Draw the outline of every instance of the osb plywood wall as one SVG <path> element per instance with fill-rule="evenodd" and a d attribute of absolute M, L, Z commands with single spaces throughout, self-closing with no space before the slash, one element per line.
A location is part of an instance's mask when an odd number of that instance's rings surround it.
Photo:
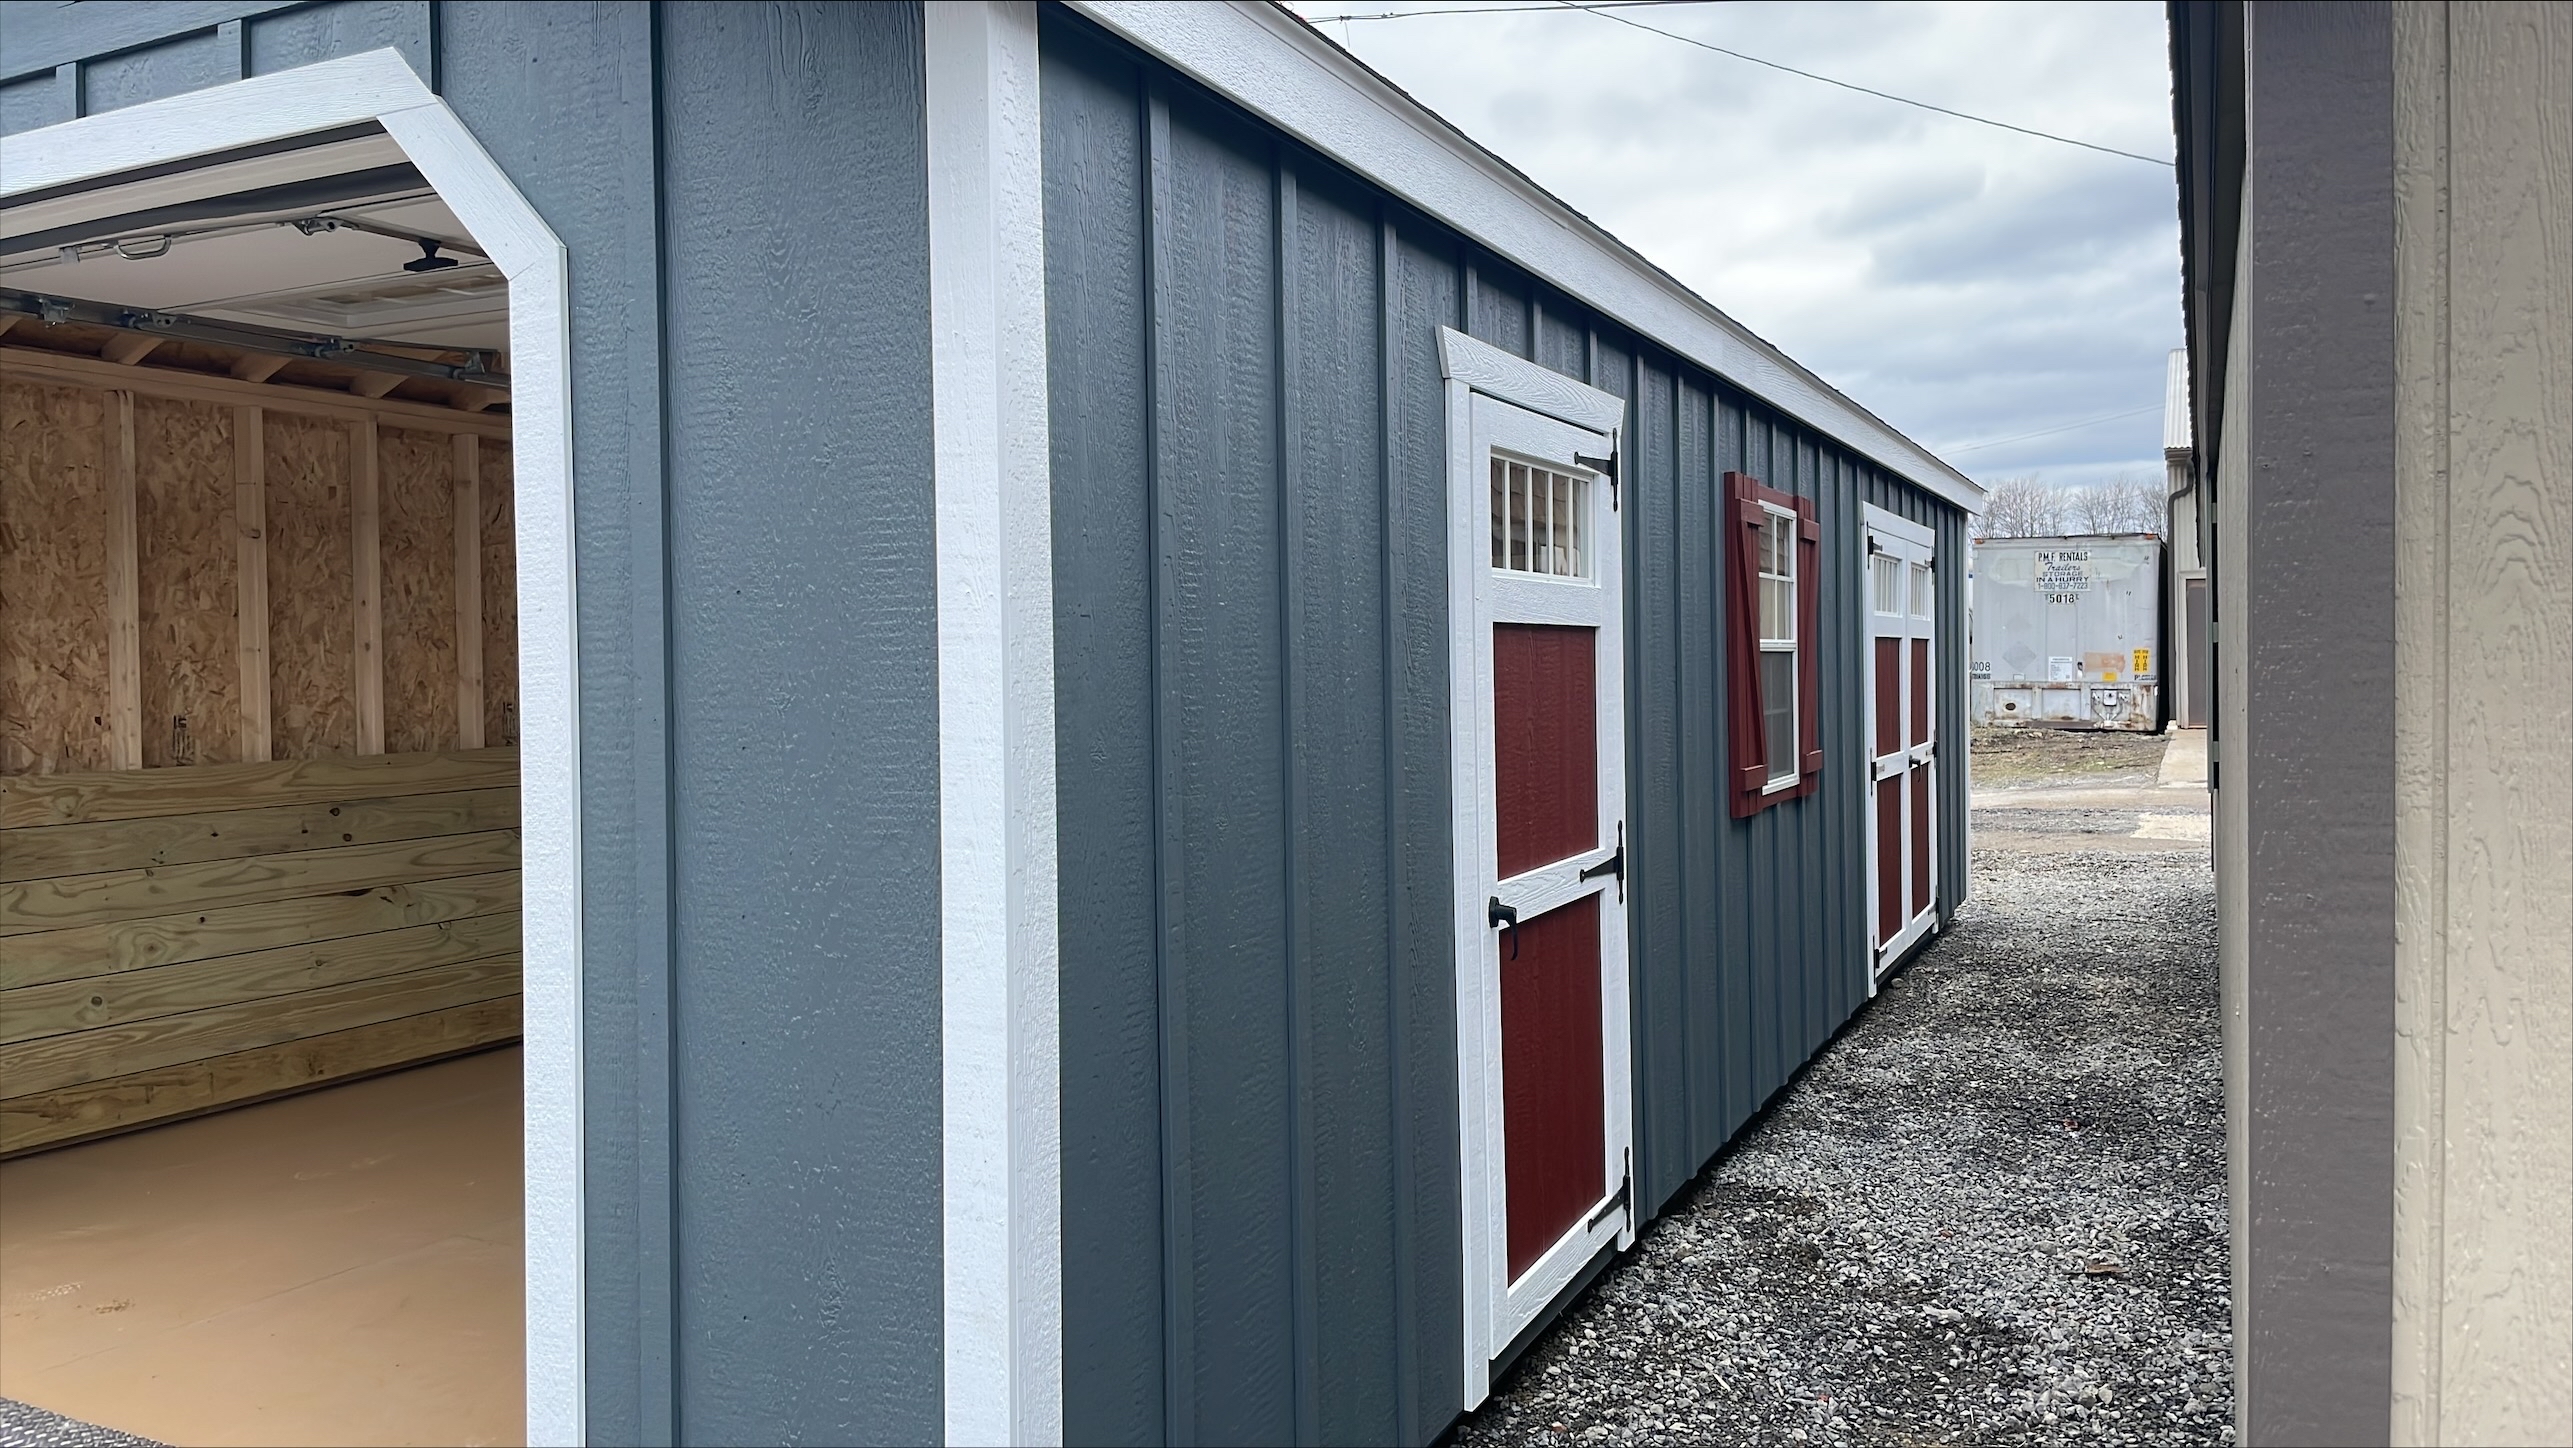
<path fill-rule="evenodd" d="M 371 415 L 353 398 L 315 416 L 279 390 L 277 405 L 152 395 L 0 370 L 0 774 L 37 774 L 514 746 L 518 729 L 509 442 L 481 418 L 479 432 L 421 427 L 418 406 Z"/>

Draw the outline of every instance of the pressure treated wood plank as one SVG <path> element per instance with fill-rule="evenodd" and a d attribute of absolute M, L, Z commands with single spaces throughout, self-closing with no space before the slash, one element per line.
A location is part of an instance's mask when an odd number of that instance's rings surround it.
<path fill-rule="evenodd" d="M 480 438 L 460 433 L 453 440 L 455 458 L 453 470 L 454 590 L 458 747 L 469 749 L 482 747 L 485 741 L 481 555 Z"/>
<path fill-rule="evenodd" d="M 382 931 L 517 909 L 522 895 L 519 873 L 509 870 L 218 909 L 185 912 L 10 937 L 0 952 L 0 987 L 13 988 L 321 942 Z"/>
<path fill-rule="evenodd" d="M 521 999 L 513 995 L 54 1091 L 0 1100 L 0 1158 L 153 1125 L 461 1054 L 516 1039 L 521 1031 Z"/>
<path fill-rule="evenodd" d="M 204 402 L 258 405 L 270 410 L 345 419 L 372 417 L 403 426 L 502 438 L 510 436 L 509 416 L 461 411 L 450 406 L 393 399 L 361 400 L 341 391 L 266 382 L 290 358 L 243 358 L 234 377 L 156 367 L 119 367 L 98 359 L 30 347 L 0 346 L 0 375 L 43 384 L 111 388 Z M 263 380 L 235 380 L 250 373 Z"/>
<path fill-rule="evenodd" d="M 382 578 L 380 488 L 380 449 L 377 425 L 364 417 L 349 423 L 349 480 L 351 492 L 351 576 L 354 629 L 354 690 L 358 755 L 382 755 L 385 751 L 384 665 L 382 635 Z"/>
<path fill-rule="evenodd" d="M 0 884 L 0 936 L 228 905 L 239 905 L 517 867 L 519 836 L 515 829 L 358 845 L 140 870 L 127 870 Z"/>
<path fill-rule="evenodd" d="M 518 952 L 521 946 L 521 915 L 511 911 L 322 942 L 0 991 L 0 1045 L 174 1015 Z"/>
<path fill-rule="evenodd" d="M 0 1098 L 49 1091 L 519 993 L 521 962 L 515 953 L 406 973 L 24 1042 L 0 1048 Z"/>
<path fill-rule="evenodd" d="M 265 414 L 255 404 L 236 407 L 234 425 L 235 462 L 234 483 L 237 567 L 236 573 L 241 756 L 247 762 L 268 762 L 272 753 L 268 627 L 269 613 L 266 535 Z"/>
<path fill-rule="evenodd" d="M 107 470 L 105 496 L 107 507 L 108 680 L 107 717 L 110 767 L 133 770 L 142 767 L 138 510 L 134 402 L 131 392 L 118 391 L 110 393 L 105 417 Z"/>
<path fill-rule="evenodd" d="M 0 883 L 306 851 L 338 845 L 376 843 L 513 828 L 519 823 L 518 790 L 505 788 L 167 816 L 0 831 Z"/>
<path fill-rule="evenodd" d="M 0 777 L 0 829 L 205 812 L 217 810 L 514 786 L 518 779 L 518 752 L 514 747 L 363 757 L 334 757 L 152 770 L 78 772 Z"/>

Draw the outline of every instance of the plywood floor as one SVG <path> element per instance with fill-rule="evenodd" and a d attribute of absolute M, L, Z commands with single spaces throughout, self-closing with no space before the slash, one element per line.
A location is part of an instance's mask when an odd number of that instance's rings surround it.
<path fill-rule="evenodd" d="M 523 1440 L 523 1315 L 520 1051 L 511 1047 L 0 1164 L 0 1395 L 172 1444 L 504 1444 Z"/>

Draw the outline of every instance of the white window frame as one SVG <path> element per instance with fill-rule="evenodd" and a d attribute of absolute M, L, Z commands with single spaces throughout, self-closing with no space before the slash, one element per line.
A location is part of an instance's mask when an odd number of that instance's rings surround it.
<path fill-rule="evenodd" d="M 136 169 L 375 121 L 385 129 L 508 281 L 521 725 L 526 1358 L 527 1430 L 530 1443 L 574 1443 L 585 1439 L 582 1155 L 581 858 L 566 259 L 561 243 L 460 120 L 393 49 L 385 48 L 174 96 L 0 138 L 0 198 L 118 176 Z"/>
<path fill-rule="evenodd" d="M 1489 1394 L 1492 1360 L 1609 1244 L 1632 1247 L 1637 1216 L 1629 1180 L 1625 1208 L 1579 1223 L 1513 1283 L 1508 1274 L 1499 978 L 1501 933 L 1489 924 L 1487 905 L 1496 897 L 1533 917 L 1590 893 L 1600 893 L 1605 1180 L 1632 1169 L 1633 1094 L 1628 937 L 1621 879 L 1580 877 L 1627 847 L 1622 538 L 1617 493 L 1609 478 L 1560 454 L 1613 458 L 1620 446 L 1624 400 L 1443 327 L 1449 453 L 1451 764 L 1456 826 L 1452 867 L 1455 912 L 1462 1281 L 1463 1408 L 1475 1407 Z M 1492 737 L 1491 628 L 1495 622 L 1555 623 L 1595 628 L 1599 832 L 1595 849 L 1507 879 L 1496 880 L 1498 823 L 1488 755 Z M 1491 565 L 1488 459 L 1495 451 L 1564 471 L 1591 471 L 1587 577 L 1527 574 Z"/>
<path fill-rule="evenodd" d="M 1782 652 L 1790 660 L 1787 700 L 1791 723 L 1791 746 L 1786 752 L 1786 770 L 1782 775 L 1775 760 L 1762 791 L 1764 796 L 1790 790 L 1802 782 L 1801 639 L 1799 632 L 1803 582 L 1798 563 L 1801 550 L 1800 515 L 1764 501 L 1760 505 L 1766 518 L 1755 605 L 1762 613 L 1757 621 L 1758 651 L 1763 657 Z M 1788 586 L 1787 635 L 1783 640 L 1770 636 L 1766 627 L 1766 597 L 1769 584 L 1782 581 Z M 1787 572 L 1783 576 L 1770 571 L 1773 554 L 1783 551 Z M 1761 725 L 1765 749 L 1767 721 L 1766 679 L 1760 678 L 1763 706 Z M 1783 537 L 1783 550 L 1774 546 Z"/>

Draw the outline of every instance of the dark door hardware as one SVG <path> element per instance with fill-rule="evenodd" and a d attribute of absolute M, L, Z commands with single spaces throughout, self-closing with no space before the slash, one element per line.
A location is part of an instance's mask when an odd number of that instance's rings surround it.
<path fill-rule="evenodd" d="M 1617 451 L 1613 450 L 1606 458 L 1583 455 L 1576 452 L 1573 459 L 1575 465 L 1595 471 L 1610 483 L 1612 495 L 1612 511 L 1618 510 L 1619 458 Z"/>
<path fill-rule="evenodd" d="M 1506 931 L 1510 945 L 1510 959 L 1518 958 L 1517 930 L 1519 919 L 1519 913 L 1516 908 L 1503 903 L 1497 896 L 1492 896 L 1487 909 L 1487 923 Z"/>
<path fill-rule="evenodd" d="M 1585 882 L 1603 875 L 1614 875 L 1618 881 L 1620 902 L 1623 903 L 1626 878 L 1623 839 L 1623 825 L 1621 820 L 1618 827 L 1618 842 L 1615 850 L 1609 858 L 1580 872 L 1579 879 Z"/>
<path fill-rule="evenodd" d="M 1617 1189 L 1588 1220 L 1587 1227 L 1594 1230 L 1613 1214 L 1622 1211 L 1631 1211 L 1631 1189 L 1632 1181 L 1631 1150 L 1624 1152 L 1625 1164 L 1624 1172 Z"/>

